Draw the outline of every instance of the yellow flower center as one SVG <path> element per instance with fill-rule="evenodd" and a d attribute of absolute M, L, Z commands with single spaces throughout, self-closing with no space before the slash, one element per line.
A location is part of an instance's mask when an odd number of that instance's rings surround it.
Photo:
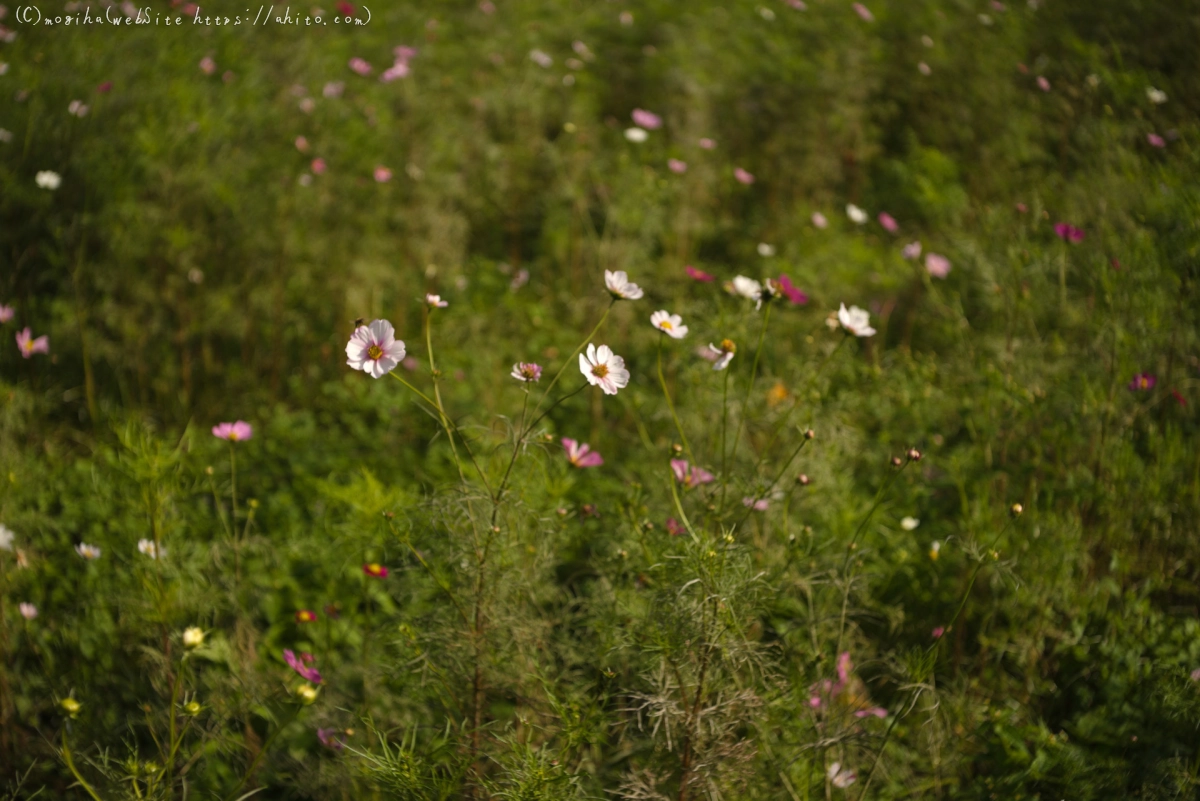
<path fill-rule="evenodd" d="M 667 331 L 674 329 L 672 325 L 669 321 L 664 320 L 659 323 L 659 326 L 662 330 Z"/>
<path fill-rule="evenodd" d="M 723 352 L 730 353 L 736 352 L 736 344 L 732 340 L 728 339 L 723 339 L 721 343 L 721 349 Z"/>
<path fill-rule="evenodd" d="M 592 374 L 598 378 L 603 378 L 607 376 L 609 372 L 608 366 L 605 364 L 598 364 L 593 366 L 592 370 Z"/>
<path fill-rule="evenodd" d="M 368 357 L 372 360 L 379 360 L 383 354 L 383 350 L 376 344 L 372 344 L 367 350 Z"/>

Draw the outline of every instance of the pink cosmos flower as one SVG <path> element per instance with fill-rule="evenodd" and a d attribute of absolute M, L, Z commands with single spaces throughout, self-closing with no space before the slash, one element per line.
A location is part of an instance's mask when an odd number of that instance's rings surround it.
<path fill-rule="evenodd" d="M 27 620 L 35 619 L 38 615 L 38 609 L 33 603 L 21 602 L 19 605 L 19 611 L 23 618 Z"/>
<path fill-rule="evenodd" d="M 940 639 L 944 635 L 945 631 L 945 627 L 941 626 L 937 626 L 932 631 L 932 637 L 935 639 Z"/>
<path fill-rule="evenodd" d="M 6 323 L 12 320 L 15 314 L 15 307 L 0 304 L 0 324 Z"/>
<path fill-rule="evenodd" d="M 602 345 L 598 348 L 589 342 L 586 352 L 579 355 L 579 369 L 589 384 L 600 387 L 605 394 L 614 395 L 629 383 L 630 375 L 623 358 L 617 355 L 606 345 Z"/>
<path fill-rule="evenodd" d="M 363 59 L 358 57 L 354 57 L 349 60 L 348 65 L 353 71 L 362 76 L 365 76 L 371 73 L 372 69 L 371 65 Z"/>
<path fill-rule="evenodd" d="M 1017 202 L 1015 205 L 1015 209 L 1021 214 L 1027 213 L 1028 209 L 1025 203 L 1021 202 Z"/>
<path fill-rule="evenodd" d="M 96 91 L 101 94 L 105 94 L 109 93 L 113 89 L 113 85 L 112 81 L 105 81 L 98 86 Z"/>
<path fill-rule="evenodd" d="M 863 4 L 855 2 L 852 7 L 854 11 L 860 18 L 867 22 L 872 22 L 874 19 L 873 15 Z"/>
<path fill-rule="evenodd" d="M 338 730 L 331 728 L 317 728 L 317 734 L 318 740 L 322 745 L 335 751 L 339 751 L 343 750 L 344 745 L 336 736 Z"/>
<path fill-rule="evenodd" d="M 530 383 L 538 381 L 542 373 L 542 367 L 535 363 L 529 363 L 519 362 L 514 364 L 510 375 L 519 381 Z"/>
<path fill-rule="evenodd" d="M 206 56 L 200 61 L 199 66 L 202 72 L 207 75 L 212 75 L 215 71 L 216 65 L 213 59 L 208 56 Z"/>
<path fill-rule="evenodd" d="M 688 488 L 712 482 L 716 479 L 711 473 L 701 468 L 690 466 L 686 460 L 670 460 L 670 467 L 677 481 Z"/>
<path fill-rule="evenodd" d="M 737 181 L 745 185 L 752 185 L 755 181 L 755 176 L 741 167 L 736 167 L 734 170 L 734 176 Z"/>
<path fill-rule="evenodd" d="M 1190 680 L 1200 682 L 1200 667 L 1191 672 L 1190 676 Z"/>
<path fill-rule="evenodd" d="M 561 442 L 565 450 L 569 463 L 575 467 L 582 468 L 598 466 L 604 463 L 603 459 L 599 453 L 591 450 L 590 446 L 586 443 L 579 443 L 569 438 L 563 438 Z"/>
<path fill-rule="evenodd" d="M 883 718 L 887 717 L 887 710 L 880 707 L 874 707 L 870 708 L 857 710 L 855 713 L 855 718 L 863 718 L 869 716 L 874 716 L 878 718 Z"/>
<path fill-rule="evenodd" d="M 1157 380 L 1156 376 L 1146 373 L 1138 373 L 1133 378 L 1128 387 L 1132 391 L 1147 391 L 1153 388 L 1156 384 Z"/>
<path fill-rule="evenodd" d="M 668 518 L 666 522 L 666 528 L 670 536 L 679 536 L 685 533 L 686 529 L 675 518 Z"/>
<path fill-rule="evenodd" d="M 716 144 L 714 140 L 710 138 L 705 137 L 698 140 L 698 143 L 701 148 L 707 150 L 711 150 L 715 148 Z"/>
<path fill-rule="evenodd" d="M 904 246 L 902 253 L 903 258 L 907 260 L 913 260 L 918 259 L 922 251 L 921 241 L 914 241 Z"/>
<path fill-rule="evenodd" d="M 756 499 L 752 497 L 744 497 L 742 503 L 748 508 L 752 508 L 757 511 L 766 511 L 769 507 L 769 503 L 768 499 Z"/>
<path fill-rule="evenodd" d="M 392 171 L 388 168 L 384 166 L 377 166 L 374 170 L 373 176 L 375 181 L 379 183 L 385 183 L 390 181 L 393 175 Z"/>
<path fill-rule="evenodd" d="M 401 63 L 407 63 L 417 55 L 418 51 L 414 48 L 402 45 L 394 48 L 393 52 L 396 62 Z"/>
<path fill-rule="evenodd" d="M 212 433 L 215 437 L 232 442 L 245 441 L 251 439 L 253 433 L 251 424 L 241 420 L 234 422 L 222 422 L 212 428 Z"/>
<path fill-rule="evenodd" d="M 1187 400 L 1178 389 L 1173 389 L 1170 390 L 1172 396 L 1182 408 L 1187 406 Z"/>
<path fill-rule="evenodd" d="M 801 290 L 793 284 L 788 276 L 781 274 L 775 285 L 781 294 L 788 298 L 789 302 L 793 305 L 803 305 L 807 303 L 809 299 L 806 293 Z"/>
<path fill-rule="evenodd" d="M 344 0 L 342 0 L 336 4 L 338 14 L 345 16 L 353 16 L 355 12 L 355 8 L 353 4 Z"/>
<path fill-rule="evenodd" d="M 23 357 L 27 359 L 36 353 L 48 354 L 49 350 L 48 335 L 43 335 L 36 338 L 32 338 L 31 329 L 28 326 L 16 334 L 16 343 Z"/>
<path fill-rule="evenodd" d="M 814 212 L 811 217 L 811 220 L 814 226 L 819 229 L 825 229 L 828 224 L 827 218 L 819 212 Z"/>
<path fill-rule="evenodd" d="M 1036 82 L 1039 88 L 1044 92 L 1049 92 L 1051 88 L 1049 81 L 1043 76 L 1039 76 L 1036 78 Z"/>
<path fill-rule="evenodd" d="M 942 279 L 946 278 L 951 269 L 951 263 L 946 257 L 931 252 L 926 255 L 925 264 L 927 272 L 932 276 L 936 278 Z"/>
<path fill-rule="evenodd" d="M 682 174 L 686 172 L 688 168 L 687 163 L 681 160 L 673 158 L 669 158 L 667 163 L 670 171 L 677 174 Z"/>
<path fill-rule="evenodd" d="M 319 175 L 325 173 L 327 168 L 325 160 L 321 158 L 316 158 L 311 163 L 310 168 L 313 173 Z"/>
<path fill-rule="evenodd" d="M 662 127 L 662 118 L 653 113 L 639 108 L 632 111 L 631 118 L 636 126 L 649 130 L 655 130 Z"/>
<path fill-rule="evenodd" d="M 295 672 L 308 681 L 315 684 L 319 684 L 323 681 L 321 675 L 317 669 L 305 664 L 305 661 L 313 661 L 311 655 L 305 654 L 306 660 L 297 657 L 291 649 L 285 649 L 283 652 L 284 658 L 287 663 Z"/>
<path fill-rule="evenodd" d="M 389 83 L 397 79 L 404 78 L 408 76 L 411 70 L 408 64 L 399 62 L 394 64 L 382 73 L 379 80 L 384 83 Z"/>
<path fill-rule="evenodd" d="M 794 9 L 802 11 L 807 9 L 807 5 L 801 0 L 787 0 L 787 4 Z"/>
<path fill-rule="evenodd" d="M 425 296 L 425 303 L 432 308 L 445 308 L 448 306 L 448 302 L 440 298 L 440 295 L 427 293 Z"/>
<path fill-rule="evenodd" d="M 1158 148 L 1164 148 L 1166 144 L 1165 140 L 1162 137 L 1155 133 L 1149 133 L 1146 138 L 1148 143 L 1152 146 Z"/>
<path fill-rule="evenodd" d="M 323 86 L 322 93 L 325 98 L 335 98 L 340 97 L 343 93 L 345 85 L 343 81 L 331 81 L 333 82 L 328 82 Z"/>
<path fill-rule="evenodd" d="M 715 276 L 700 270 L 691 265 L 685 265 L 685 273 L 691 278 L 699 282 L 711 282 L 715 280 Z"/>
<path fill-rule="evenodd" d="M 1059 238 L 1073 243 L 1077 243 L 1083 240 L 1085 236 L 1084 231 L 1064 222 L 1058 222 L 1054 227 L 1054 231 Z"/>
<path fill-rule="evenodd" d="M 307 152 L 309 148 L 309 143 L 306 137 L 302 136 L 297 136 L 294 143 L 296 148 L 299 152 Z"/>
<path fill-rule="evenodd" d="M 896 220 L 889 214 L 885 212 L 881 212 L 877 218 L 881 226 L 890 233 L 898 232 L 899 226 Z"/>
<path fill-rule="evenodd" d="M 405 357 L 406 349 L 404 342 L 396 339 L 392 324 L 386 320 L 376 319 L 368 325 L 358 326 L 346 346 L 347 364 L 354 369 L 365 372 L 377 379 L 392 371 Z"/>

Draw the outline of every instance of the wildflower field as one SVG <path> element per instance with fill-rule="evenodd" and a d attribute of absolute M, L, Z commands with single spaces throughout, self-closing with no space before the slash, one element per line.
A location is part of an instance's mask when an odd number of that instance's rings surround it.
<path fill-rule="evenodd" d="M 297 7 L 58 1 L 0 8 L 0 799 L 456 799 L 684 801 L 883 799 L 1200 799 L 1200 5 L 1122 0 L 541 0 L 452 0 Z"/>

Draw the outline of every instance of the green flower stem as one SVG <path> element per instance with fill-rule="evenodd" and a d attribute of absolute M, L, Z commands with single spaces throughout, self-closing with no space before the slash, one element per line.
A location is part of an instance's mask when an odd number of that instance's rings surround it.
<path fill-rule="evenodd" d="M 91 797 L 95 801 L 101 801 L 95 790 L 85 781 L 74 764 L 67 741 L 65 725 L 62 732 L 62 750 L 64 761 L 71 773 L 79 784 Z"/>
<path fill-rule="evenodd" d="M 683 430 L 667 387 L 662 367 L 662 343 L 666 333 L 660 333 L 657 351 L 657 374 L 669 409 L 676 428 L 693 467 L 697 465 L 689 443 Z"/>
<path fill-rule="evenodd" d="M 559 380 L 566 369 L 593 338 L 603 325 L 618 299 L 614 296 L 599 321 L 590 333 L 563 363 L 540 398 L 534 408 L 535 415 L 547 397 Z"/>
<path fill-rule="evenodd" d="M 760 329 L 760 335 L 756 347 L 750 376 L 746 388 L 738 420 L 738 424 L 731 448 L 730 457 L 736 453 L 746 415 L 746 410 L 757 373 L 757 369 L 769 321 L 772 304 L 768 301 L 762 325 Z"/>

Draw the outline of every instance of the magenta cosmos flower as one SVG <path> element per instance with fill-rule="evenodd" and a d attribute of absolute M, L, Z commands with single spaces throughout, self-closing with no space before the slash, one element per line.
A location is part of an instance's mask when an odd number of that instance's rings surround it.
<path fill-rule="evenodd" d="M 519 362 L 514 364 L 510 375 L 517 380 L 522 382 L 529 383 L 535 382 L 539 380 L 542 373 L 542 367 L 535 363 L 529 363 Z"/>
<path fill-rule="evenodd" d="M 317 728 L 317 735 L 319 742 L 324 746 L 332 750 L 340 752 L 345 746 L 336 736 L 339 730 L 331 728 Z"/>
<path fill-rule="evenodd" d="M 786 297 L 792 305 L 803 305 L 807 303 L 809 299 L 806 293 L 794 285 L 788 276 L 784 275 L 780 275 L 775 285 L 781 295 Z"/>
<path fill-rule="evenodd" d="M 291 649 L 285 649 L 283 652 L 284 658 L 288 665 L 298 674 L 310 682 L 315 684 L 319 684 L 323 681 L 321 675 L 315 666 L 311 666 L 315 659 L 311 654 L 305 653 L 299 659 Z"/>
<path fill-rule="evenodd" d="M 677 481 L 684 486 L 689 488 L 714 481 L 715 477 L 709 472 L 701 468 L 692 466 L 685 460 L 670 460 L 670 467 Z"/>
<path fill-rule="evenodd" d="M 1077 243 L 1083 240 L 1085 236 L 1084 231 L 1069 224 L 1064 222 L 1059 222 L 1054 227 L 1054 231 L 1059 238 L 1073 243 Z"/>
<path fill-rule="evenodd" d="M 395 338 L 393 325 L 386 320 L 378 319 L 356 329 L 346 346 L 347 364 L 354 369 L 363 371 L 375 378 L 380 378 L 390 372 L 405 358 L 406 350 L 404 342 Z"/>
<path fill-rule="evenodd" d="M 362 568 L 365 575 L 376 578 L 386 578 L 389 574 L 389 568 L 378 563 L 365 563 Z"/>
<path fill-rule="evenodd" d="M 6 323 L 12 320 L 15 314 L 15 307 L 0 304 L 0 324 Z"/>
<path fill-rule="evenodd" d="M 375 168 L 373 174 L 374 180 L 379 183 L 385 183 L 390 181 L 393 176 L 392 170 L 384 166 L 380 165 Z"/>
<path fill-rule="evenodd" d="M 670 171 L 677 174 L 681 174 L 686 173 L 688 167 L 687 163 L 681 160 L 673 158 L 669 158 L 667 163 Z"/>
<path fill-rule="evenodd" d="M 248 423 L 241 420 L 234 422 L 222 422 L 212 428 L 212 432 L 215 437 L 233 442 L 249 440 L 252 436 L 252 426 Z"/>
<path fill-rule="evenodd" d="M 48 335 L 43 335 L 36 338 L 32 337 L 31 329 L 28 326 L 16 334 L 16 343 L 23 357 L 27 359 L 36 353 L 48 354 L 49 350 Z"/>
<path fill-rule="evenodd" d="M 925 264 L 928 273 L 932 276 L 941 279 L 946 278 L 951 269 L 951 263 L 946 257 L 931 252 L 926 255 Z"/>
<path fill-rule="evenodd" d="M 881 212 L 878 216 L 877 219 L 881 226 L 890 233 L 894 233 L 899 230 L 899 226 L 896 220 L 889 214 L 885 212 Z"/>
<path fill-rule="evenodd" d="M 634 109 L 630 115 L 635 125 L 648 130 L 655 130 L 662 127 L 662 118 L 651 112 L 641 109 Z"/>
<path fill-rule="evenodd" d="M 1148 143 L 1152 146 L 1158 148 L 1164 148 L 1166 144 L 1165 140 L 1159 135 L 1155 133 L 1149 133 L 1146 138 Z"/>
<path fill-rule="evenodd" d="M 1128 387 L 1132 391 L 1147 391 L 1151 389 L 1155 386 L 1157 381 L 1156 376 L 1146 373 L 1138 373 L 1133 378 Z"/>
<path fill-rule="evenodd" d="M 691 278 L 699 282 L 711 282 L 715 280 L 715 276 L 698 269 L 691 265 L 685 265 L 685 273 Z"/>
<path fill-rule="evenodd" d="M 591 450 L 590 446 L 586 443 L 580 443 L 568 437 L 561 440 L 569 462 L 575 467 L 582 468 L 598 466 L 603 464 L 603 459 L 599 453 Z"/>
<path fill-rule="evenodd" d="M 736 167 L 734 170 L 734 176 L 737 181 L 745 185 L 752 185 L 755 181 L 755 175 L 740 167 Z"/>
<path fill-rule="evenodd" d="M 579 367 L 586 380 L 593 386 L 599 386 L 605 394 L 614 395 L 622 388 L 628 385 L 630 374 L 626 368 L 623 358 L 613 353 L 607 345 L 596 346 L 589 343 L 586 353 L 579 356 Z"/>

